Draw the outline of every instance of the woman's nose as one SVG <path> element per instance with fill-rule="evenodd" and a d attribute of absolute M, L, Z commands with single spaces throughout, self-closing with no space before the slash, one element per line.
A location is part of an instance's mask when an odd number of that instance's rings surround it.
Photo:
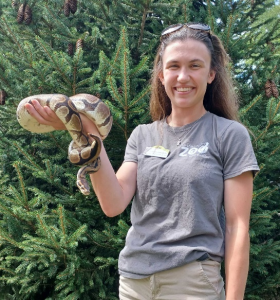
<path fill-rule="evenodd" d="M 181 69 L 178 75 L 178 81 L 180 82 L 184 82 L 189 80 L 190 79 L 189 72 L 185 69 Z"/>

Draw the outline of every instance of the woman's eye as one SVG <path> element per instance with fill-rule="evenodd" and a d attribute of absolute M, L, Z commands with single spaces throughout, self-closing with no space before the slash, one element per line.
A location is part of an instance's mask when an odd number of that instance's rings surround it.
<path fill-rule="evenodd" d="M 170 65 L 169 68 L 173 69 L 171 68 L 175 69 L 173 68 L 178 68 L 178 65 Z"/>
<path fill-rule="evenodd" d="M 198 64 L 194 64 L 193 63 L 192 68 L 199 68 L 201 66 Z"/>

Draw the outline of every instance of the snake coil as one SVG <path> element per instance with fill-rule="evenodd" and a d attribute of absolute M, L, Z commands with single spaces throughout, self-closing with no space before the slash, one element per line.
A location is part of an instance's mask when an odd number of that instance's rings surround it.
<path fill-rule="evenodd" d="M 28 112 L 24 106 L 27 103 L 32 104 L 32 100 L 36 99 L 42 106 L 47 106 L 55 112 L 58 117 L 64 124 L 72 138 L 72 140 L 68 148 L 68 157 L 71 163 L 81 167 L 77 174 L 77 186 L 84 195 L 90 194 L 90 188 L 85 176 L 88 174 L 96 172 L 100 167 L 101 162 L 99 156 L 102 146 L 102 142 L 110 132 L 112 124 L 112 116 L 108 107 L 105 103 L 95 96 L 88 94 L 79 94 L 69 97 L 62 94 L 41 94 L 28 97 L 22 100 L 19 104 L 17 110 L 17 117 L 18 121 L 23 128 L 34 133 L 45 133 L 55 130 L 52 126 L 40 124 Z M 100 134 L 101 138 L 92 134 L 85 135 L 83 132 L 83 127 L 80 114 L 83 114 L 94 122 Z M 93 138 L 93 142 L 88 141 L 90 137 Z"/>

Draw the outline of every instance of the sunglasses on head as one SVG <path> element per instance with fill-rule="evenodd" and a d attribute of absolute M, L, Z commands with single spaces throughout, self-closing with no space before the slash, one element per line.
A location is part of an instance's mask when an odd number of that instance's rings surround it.
<path fill-rule="evenodd" d="M 178 23 L 180 24 L 174 24 L 168 27 L 162 31 L 161 36 L 161 40 L 165 37 L 172 33 L 173 33 L 179 30 L 183 27 L 185 26 L 193 30 L 196 30 L 208 33 L 209 36 L 212 42 L 212 40 L 210 30 L 211 30 L 210 26 L 206 24 L 196 23 L 186 23 L 182 24 Z"/>

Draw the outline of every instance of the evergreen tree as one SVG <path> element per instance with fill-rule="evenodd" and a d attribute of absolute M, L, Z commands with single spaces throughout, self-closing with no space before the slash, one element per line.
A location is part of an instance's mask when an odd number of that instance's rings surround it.
<path fill-rule="evenodd" d="M 41 0 L 17 1 L 3 0 L 0 5 L 0 104 L 0 178 L 0 259 L 1 293 L 4 299 L 117 299 L 118 280 L 117 269 L 117 259 L 129 227 L 129 207 L 121 216 L 109 219 L 102 212 L 94 193 L 86 197 L 80 194 L 75 183 L 77 169 L 67 161 L 67 147 L 71 137 L 65 132 L 55 132 L 41 135 L 28 133 L 18 125 L 15 114 L 16 107 L 20 100 L 30 95 L 56 92 L 70 96 L 81 92 L 98 95 L 109 105 L 114 118 L 113 129 L 105 141 L 105 145 L 114 168 L 118 168 L 122 162 L 126 141 L 135 125 L 151 121 L 147 112 L 149 96 L 149 74 L 161 31 L 170 24 L 197 21 L 208 23 L 216 34 L 220 36 L 232 60 L 231 69 L 236 81 L 242 103 L 240 118 L 252 133 L 252 139 L 261 169 L 254 181 L 254 197 L 251 222 L 251 263 L 246 295 L 247 299 L 273 299 L 279 296 L 279 260 L 280 256 L 278 171 L 280 146 L 278 141 L 279 97 L 277 88 L 279 81 L 277 69 L 278 63 L 279 7 L 272 1 L 225 1 L 155 0 L 131 1 Z"/>
<path fill-rule="evenodd" d="M 279 46 L 280 24 L 277 17 L 280 9 L 279 5 L 274 5 L 274 1 L 266 1 L 258 5 L 263 13 L 259 15 L 251 14 L 252 21 L 246 33 L 249 47 L 244 60 L 239 67 L 243 69 L 240 73 L 242 80 L 241 90 L 247 102 L 240 113 L 243 121 L 252 131 L 254 144 L 261 170 L 255 179 L 255 187 L 250 232 L 252 245 L 251 250 L 251 260 L 250 275 L 247 289 L 251 299 L 277 299 L 280 294 L 279 284 L 280 278 L 280 224 L 279 183 L 279 167 L 280 151 L 279 134 L 280 102 L 278 89 L 279 83 L 279 54 Z"/>

